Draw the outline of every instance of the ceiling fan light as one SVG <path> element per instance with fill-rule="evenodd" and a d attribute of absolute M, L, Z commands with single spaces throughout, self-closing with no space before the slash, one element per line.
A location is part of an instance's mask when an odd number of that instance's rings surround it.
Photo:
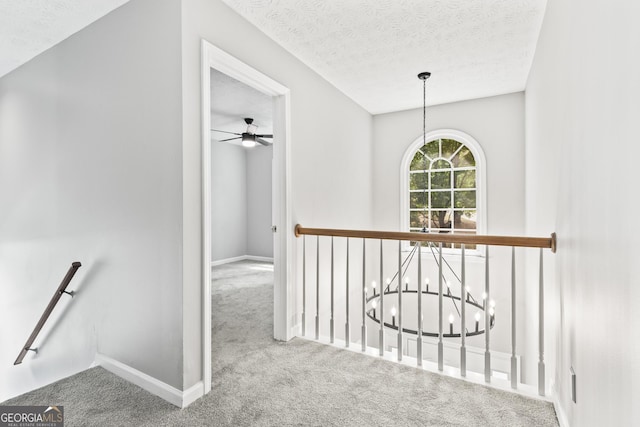
<path fill-rule="evenodd" d="M 256 145 L 256 140 L 255 136 L 250 134 L 244 133 L 242 136 L 242 144 L 243 146 L 248 148 L 255 147 Z"/>

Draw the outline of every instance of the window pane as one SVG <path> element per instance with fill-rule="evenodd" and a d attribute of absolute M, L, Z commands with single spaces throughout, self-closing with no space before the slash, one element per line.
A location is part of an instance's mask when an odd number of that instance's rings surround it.
<path fill-rule="evenodd" d="M 420 211 L 412 211 L 414 212 L 410 212 L 410 227 L 415 228 L 422 228 L 422 227 L 427 225 L 427 224 L 426 220 L 428 215 L 426 212 Z"/>
<path fill-rule="evenodd" d="M 460 142 L 450 139 L 442 139 L 442 157 L 449 159 L 455 152 L 462 144 Z"/>
<path fill-rule="evenodd" d="M 476 174 L 475 170 L 467 170 L 463 171 L 454 171 L 455 180 L 454 178 L 455 184 L 455 188 L 475 188 L 476 184 Z"/>
<path fill-rule="evenodd" d="M 451 208 L 451 194 L 450 190 L 445 192 L 431 192 L 431 207 L 435 209 L 440 208 Z"/>
<path fill-rule="evenodd" d="M 431 172 L 431 189 L 444 189 L 451 188 L 451 172 L 447 171 L 448 172 Z"/>
<path fill-rule="evenodd" d="M 441 231 L 447 229 L 451 229 L 452 224 L 451 219 L 450 210 L 441 210 L 437 211 L 432 211 L 430 219 L 431 221 L 431 228 L 442 229 Z"/>
<path fill-rule="evenodd" d="M 474 230 L 474 235 L 477 225 L 476 210 L 465 210 L 463 211 L 456 211 L 454 216 L 455 220 L 454 227 L 458 230 Z"/>
<path fill-rule="evenodd" d="M 476 208 L 476 190 L 458 190 L 454 192 L 455 204 L 455 208 Z"/>
<path fill-rule="evenodd" d="M 423 147 L 422 151 L 426 153 L 431 159 L 439 157 L 439 140 L 435 140 L 428 143 Z"/>
<path fill-rule="evenodd" d="M 410 193 L 410 208 L 423 208 L 427 206 L 429 194 L 428 192 L 420 192 L 418 193 Z"/>
<path fill-rule="evenodd" d="M 454 214 L 454 228 L 457 230 L 474 230 L 475 233 L 476 226 L 476 222 L 475 211 L 455 211 Z"/>
<path fill-rule="evenodd" d="M 451 163 L 445 160 L 440 159 L 433 162 L 431 169 L 451 169 L 452 166 Z"/>
<path fill-rule="evenodd" d="M 467 147 L 463 147 L 454 157 L 452 161 L 455 167 L 475 166 L 475 160 L 473 155 Z"/>
<path fill-rule="evenodd" d="M 429 169 L 430 161 L 429 159 L 422 155 L 421 151 L 418 151 L 413 158 L 410 166 L 410 170 L 422 170 Z M 425 163 L 426 160 L 426 165 Z"/>
<path fill-rule="evenodd" d="M 411 174 L 410 175 L 410 190 L 418 190 L 422 189 L 427 188 L 428 183 L 427 174 L 423 173 L 413 173 Z"/>

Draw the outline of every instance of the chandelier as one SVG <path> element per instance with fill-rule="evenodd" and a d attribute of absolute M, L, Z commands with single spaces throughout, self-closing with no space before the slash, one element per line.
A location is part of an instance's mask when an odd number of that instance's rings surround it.
<path fill-rule="evenodd" d="M 400 283 L 398 272 L 392 277 L 387 279 L 382 295 L 378 292 L 376 282 L 372 282 L 372 294 L 368 294 L 365 287 L 366 316 L 378 324 L 382 322 L 384 327 L 395 330 L 399 328 L 396 322 L 397 310 L 395 305 L 391 304 L 391 322 L 387 322 L 388 316 L 381 312 L 380 308 L 389 306 L 385 300 L 395 296 L 400 309 L 402 302 L 399 294 L 412 297 L 413 302 L 410 306 L 420 307 L 416 310 L 422 314 L 415 328 L 411 326 L 402 326 L 402 332 L 421 336 L 451 338 L 460 337 L 464 328 L 466 337 L 485 334 L 486 323 L 480 321 L 485 318 L 487 310 L 489 315 L 489 328 L 493 328 L 495 323 L 495 303 L 487 300 L 487 294 L 483 291 L 481 299 L 477 299 L 472 295 L 470 287 L 466 285 L 463 291 L 462 286 L 462 280 L 442 255 L 441 248 L 436 246 L 431 242 L 425 242 L 434 259 L 439 271 L 439 280 L 443 280 L 442 299 L 440 299 L 440 285 L 435 290 L 430 288 L 429 278 L 424 279 L 424 284 L 419 282 L 413 287 L 408 270 L 416 254 L 419 264 L 418 271 L 421 272 L 421 242 L 415 243 L 399 267 L 405 284 Z M 424 328 L 424 313 L 430 314 L 436 312 L 440 314 L 446 300 L 453 307 L 448 317 L 449 326 L 448 331 L 441 330 L 439 316 L 434 330 Z M 426 143 L 426 80 L 431 76 L 431 72 L 422 72 L 417 76 L 423 83 L 423 147 Z M 462 319 L 461 311 L 475 310 L 474 321 L 470 328 L 455 319 Z M 422 217 L 422 233 L 428 233 L 427 219 L 427 202 L 424 206 L 425 211 Z M 429 302 L 437 301 L 439 307 L 435 310 L 428 310 Z M 461 254 L 464 259 L 464 244 L 461 249 Z M 424 172 L 428 170 L 425 157 Z M 421 309 L 426 301 L 427 310 Z M 425 187 L 424 196 L 426 201 L 426 191 Z M 461 290 L 456 295 L 456 289 Z M 454 328 L 454 324 L 460 325 Z"/>

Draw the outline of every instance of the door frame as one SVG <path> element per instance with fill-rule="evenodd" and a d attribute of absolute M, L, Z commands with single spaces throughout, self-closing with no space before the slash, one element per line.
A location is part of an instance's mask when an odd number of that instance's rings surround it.
<path fill-rule="evenodd" d="M 291 201 L 290 158 L 291 147 L 290 130 L 290 93 L 289 89 L 257 70 L 203 39 L 201 43 L 202 89 L 201 97 L 202 109 L 202 261 L 202 291 L 202 366 L 204 389 L 205 394 L 211 390 L 211 268 L 211 135 L 211 92 L 210 69 L 213 68 L 273 98 L 273 128 L 274 132 L 273 155 L 273 179 L 272 183 L 273 223 L 278 229 L 274 234 L 274 339 L 284 341 L 291 339 L 295 334 L 295 290 L 293 284 L 293 250 L 295 237 L 293 231 Z"/>

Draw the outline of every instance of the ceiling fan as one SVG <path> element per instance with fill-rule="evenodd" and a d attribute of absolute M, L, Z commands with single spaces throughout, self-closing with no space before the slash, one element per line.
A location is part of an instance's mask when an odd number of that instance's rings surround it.
<path fill-rule="evenodd" d="M 273 143 L 268 141 L 262 138 L 267 138 L 272 139 L 274 135 L 270 134 L 256 134 L 258 126 L 253 124 L 253 118 L 244 118 L 244 122 L 247 124 L 247 128 L 246 132 L 241 133 L 231 132 L 220 130 L 210 129 L 215 132 L 220 132 L 229 134 L 238 135 L 238 136 L 231 138 L 220 140 L 220 142 L 226 142 L 236 140 L 241 140 L 242 145 L 246 147 L 254 147 L 258 143 L 265 146 L 269 146 Z"/>

